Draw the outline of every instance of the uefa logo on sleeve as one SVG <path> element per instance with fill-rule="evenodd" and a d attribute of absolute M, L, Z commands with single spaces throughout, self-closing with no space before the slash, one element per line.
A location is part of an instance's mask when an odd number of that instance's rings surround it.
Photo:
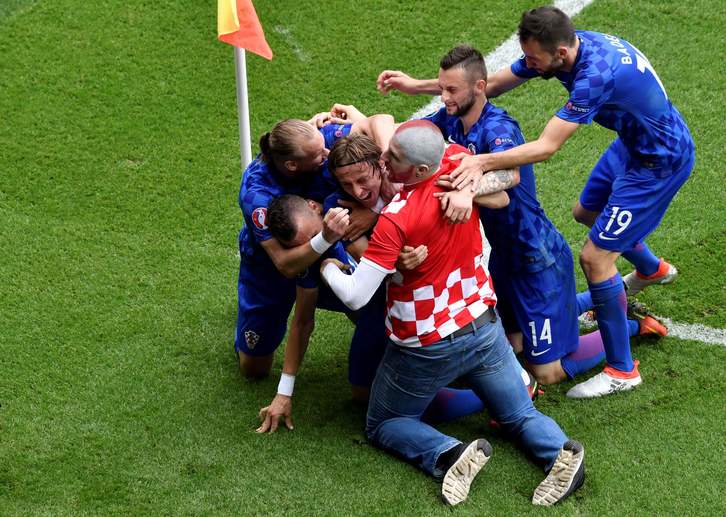
<path fill-rule="evenodd" d="M 267 209 L 264 207 L 259 207 L 254 210 L 251 217 L 254 225 L 261 230 L 265 230 L 268 228 L 266 224 L 266 219 Z"/>

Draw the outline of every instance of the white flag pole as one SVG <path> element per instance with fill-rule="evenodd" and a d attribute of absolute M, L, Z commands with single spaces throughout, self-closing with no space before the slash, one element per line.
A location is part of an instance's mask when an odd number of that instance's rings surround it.
<path fill-rule="evenodd" d="M 245 50 L 235 46 L 234 49 L 236 74 L 236 81 L 238 112 L 240 143 L 241 166 L 243 171 L 251 161 L 251 141 L 249 117 L 249 112 Z"/>

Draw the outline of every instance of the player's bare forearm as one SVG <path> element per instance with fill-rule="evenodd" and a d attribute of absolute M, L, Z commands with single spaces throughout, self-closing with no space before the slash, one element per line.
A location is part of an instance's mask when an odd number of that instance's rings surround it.
<path fill-rule="evenodd" d="M 510 199 L 508 195 L 505 191 L 501 191 L 494 193 L 490 194 L 481 196 L 477 196 L 474 200 L 477 205 L 488 208 L 493 209 L 500 209 L 508 206 Z"/>
<path fill-rule="evenodd" d="M 486 173 L 480 178 L 478 187 L 475 195 L 476 198 L 504 191 L 519 184 L 520 180 L 519 168 L 513 168 L 504 170 L 496 170 Z"/>
<path fill-rule="evenodd" d="M 487 98 L 494 98 L 524 83 L 527 79 L 519 77 L 512 73 L 510 68 L 505 68 L 488 77 L 486 91 Z"/>
<path fill-rule="evenodd" d="M 375 140 L 379 147 L 384 151 L 386 150 L 395 130 L 395 121 L 393 115 L 383 114 L 376 114 L 368 118 L 368 125 L 366 134 Z"/>
<path fill-rule="evenodd" d="M 315 325 L 314 318 L 318 292 L 318 288 L 302 288 L 298 287 L 296 297 L 295 310 L 288 337 L 285 349 L 283 367 L 282 372 L 288 374 L 293 375 L 297 374 L 301 365 L 309 343 Z"/>
<path fill-rule="evenodd" d="M 312 247 L 309 242 L 293 248 L 285 248 L 274 238 L 262 242 L 261 245 L 268 254 L 280 273 L 287 278 L 293 278 L 302 273 L 321 256 Z"/>

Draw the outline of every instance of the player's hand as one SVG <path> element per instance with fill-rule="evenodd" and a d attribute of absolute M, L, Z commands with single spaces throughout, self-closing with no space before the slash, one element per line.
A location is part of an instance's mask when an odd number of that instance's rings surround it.
<path fill-rule="evenodd" d="M 469 189 L 465 189 L 460 191 L 455 190 L 447 192 L 437 192 L 433 195 L 440 200 L 442 210 L 446 219 L 453 224 L 466 222 L 470 219 L 473 206 L 474 193 Z"/>
<path fill-rule="evenodd" d="M 377 79 L 376 86 L 379 92 L 386 95 L 392 90 L 397 90 L 403 93 L 411 95 L 417 94 L 416 86 L 417 80 L 400 71 L 386 70 L 380 73 Z"/>
<path fill-rule="evenodd" d="M 368 118 L 357 109 L 357 108 L 352 105 L 347 105 L 335 103 L 329 113 L 338 120 L 343 120 L 343 123 L 350 123 L 350 124 L 362 121 Z"/>
<path fill-rule="evenodd" d="M 280 419 L 284 418 L 285 426 L 290 430 L 294 429 L 291 415 L 292 411 L 292 397 L 277 393 L 270 405 L 262 408 L 259 413 L 259 417 L 262 423 L 256 430 L 257 433 L 274 433 L 277 429 L 279 425 Z"/>
<path fill-rule="evenodd" d="M 336 207 L 329 210 L 325 215 L 323 221 L 323 236 L 327 242 L 334 243 L 343 237 L 350 223 L 350 217 L 347 209 L 338 207 Z"/>
<path fill-rule="evenodd" d="M 327 125 L 332 124 L 344 124 L 348 122 L 344 119 L 334 115 L 330 112 L 322 112 L 313 116 L 308 122 L 314 126 L 319 129 Z"/>
<path fill-rule="evenodd" d="M 460 153 L 450 157 L 451 161 L 462 160 L 459 165 L 450 175 L 452 188 L 460 190 L 468 187 L 473 193 L 475 191 L 479 180 L 483 174 L 484 169 L 483 162 L 484 155 L 470 155 L 466 153 Z"/>
<path fill-rule="evenodd" d="M 342 271 L 346 271 L 350 270 L 350 264 L 345 264 L 339 260 L 334 258 L 329 258 L 322 261 L 320 267 L 321 274 L 322 272 L 328 264 L 332 264 Z"/>
<path fill-rule="evenodd" d="M 419 266 L 427 258 L 428 248 L 424 245 L 420 245 L 414 249 L 412 246 L 404 246 L 399 255 L 396 265 L 396 269 L 401 270 L 412 270 Z"/>
<path fill-rule="evenodd" d="M 349 241 L 354 241 L 375 226 L 378 219 L 378 214 L 354 201 L 344 200 L 339 200 L 338 204 L 350 210 L 350 223 L 343 237 L 345 239 Z"/>

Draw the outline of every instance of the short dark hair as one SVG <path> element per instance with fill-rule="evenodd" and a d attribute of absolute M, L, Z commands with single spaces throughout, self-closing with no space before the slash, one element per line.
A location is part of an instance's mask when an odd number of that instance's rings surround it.
<path fill-rule="evenodd" d="M 305 199 L 296 195 L 286 194 L 273 199 L 268 207 L 267 214 L 267 218 L 269 222 L 269 229 L 273 237 L 284 243 L 292 241 L 297 236 L 298 228 L 296 222 L 296 215 L 302 211 L 307 207 L 307 203 Z"/>
<path fill-rule="evenodd" d="M 576 38 L 574 26 L 568 15 L 556 7 L 545 6 L 523 12 L 518 29 L 518 35 L 521 43 L 532 39 L 538 42 L 542 49 L 550 53 L 554 53 L 557 47 L 562 44 L 570 46 L 574 45 Z"/>
<path fill-rule="evenodd" d="M 487 71 L 485 61 L 481 53 L 476 49 L 468 45 L 461 44 L 455 47 L 440 59 L 440 68 L 444 70 L 448 70 L 456 66 L 464 68 L 470 79 L 478 80 L 481 79 L 487 80 Z"/>

